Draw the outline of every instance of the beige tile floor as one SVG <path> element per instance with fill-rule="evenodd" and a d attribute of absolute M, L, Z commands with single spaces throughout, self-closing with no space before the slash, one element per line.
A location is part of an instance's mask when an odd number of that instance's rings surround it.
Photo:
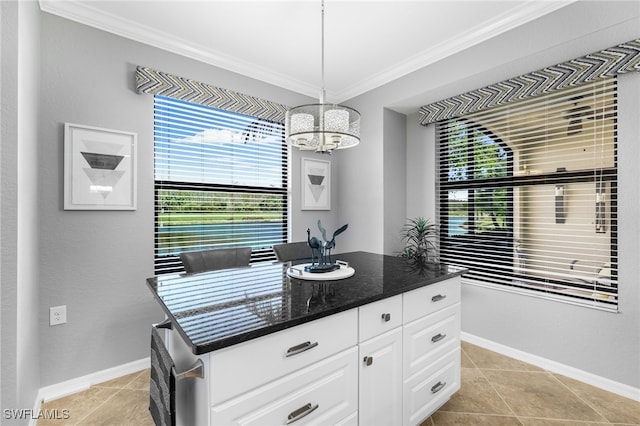
<path fill-rule="evenodd" d="M 467 426 L 481 425 L 496 426 L 577 426 L 616 425 L 640 425 L 640 403 L 602 390 L 594 387 L 467 343 L 462 342 L 462 378 L 461 389 L 429 419 L 420 426 L 462 425 Z"/>
<path fill-rule="evenodd" d="M 640 403 L 608 392 L 464 342 L 462 346 L 462 388 L 448 402 L 421 426 L 459 425 L 464 426 L 484 425 L 492 426 L 584 426 L 619 425 L 640 425 Z M 148 391 L 149 369 L 92 386 L 89 390 L 43 404 L 42 410 L 68 410 L 69 418 L 65 420 L 40 420 L 37 426 L 82 425 L 154 425 L 148 410 Z"/>

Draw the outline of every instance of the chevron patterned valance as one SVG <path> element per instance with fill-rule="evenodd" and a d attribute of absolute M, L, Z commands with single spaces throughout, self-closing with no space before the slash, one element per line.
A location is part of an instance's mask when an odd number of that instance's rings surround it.
<path fill-rule="evenodd" d="M 575 59 L 472 91 L 424 106 L 420 108 L 420 124 L 427 125 L 434 122 L 451 118 L 543 94 L 567 87 L 571 87 L 603 78 L 634 71 L 640 71 L 640 39 L 637 39 Z"/>
<path fill-rule="evenodd" d="M 208 84 L 162 72 L 146 67 L 138 66 L 136 73 L 136 86 L 137 92 L 164 96 L 238 113 L 244 114 L 275 122 L 284 122 L 286 112 L 288 107 L 280 104 L 218 87 Z"/>

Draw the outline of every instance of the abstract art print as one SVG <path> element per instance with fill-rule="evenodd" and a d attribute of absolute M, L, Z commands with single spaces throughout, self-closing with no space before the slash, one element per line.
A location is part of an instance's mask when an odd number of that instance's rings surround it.
<path fill-rule="evenodd" d="M 331 210 L 331 165 L 330 161 L 310 159 L 311 158 L 302 158 L 301 174 L 302 180 L 302 210 Z"/>
<path fill-rule="evenodd" d="M 137 134 L 133 133 L 74 124 L 65 123 L 64 138 L 64 210 L 136 210 L 136 188 Z"/>

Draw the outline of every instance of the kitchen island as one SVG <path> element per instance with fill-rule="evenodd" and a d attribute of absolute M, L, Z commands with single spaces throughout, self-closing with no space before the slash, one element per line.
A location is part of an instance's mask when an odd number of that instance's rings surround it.
<path fill-rule="evenodd" d="M 402 258 L 361 252 L 334 255 L 355 269 L 354 276 L 336 281 L 308 281 L 288 276 L 291 263 L 263 263 L 246 267 L 191 275 L 177 274 L 150 278 L 146 282 L 174 327 L 166 336 L 166 344 L 177 366 L 190 364 L 198 357 L 205 365 L 205 378 L 181 381 L 177 393 L 178 424 L 399 424 L 418 424 L 445 402 L 460 386 L 459 334 L 460 330 L 460 276 L 465 270 L 444 265 L 436 269 L 415 269 Z"/>

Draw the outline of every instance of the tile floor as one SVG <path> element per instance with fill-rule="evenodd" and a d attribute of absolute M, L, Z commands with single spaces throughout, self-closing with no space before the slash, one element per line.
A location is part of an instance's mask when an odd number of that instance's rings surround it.
<path fill-rule="evenodd" d="M 459 425 L 464 426 L 486 425 L 491 426 L 588 426 L 615 425 L 640 425 L 640 403 L 599 389 L 464 342 L 462 346 L 462 387 L 458 393 L 421 426 Z M 92 386 L 89 390 L 43 404 L 42 410 L 68 410 L 69 420 L 40 420 L 37 426 L 82 425 L 113 425 L 152 426 L 153 422 L 148 412 L 148 389 L 149 371 L 145 370 Z"/>

